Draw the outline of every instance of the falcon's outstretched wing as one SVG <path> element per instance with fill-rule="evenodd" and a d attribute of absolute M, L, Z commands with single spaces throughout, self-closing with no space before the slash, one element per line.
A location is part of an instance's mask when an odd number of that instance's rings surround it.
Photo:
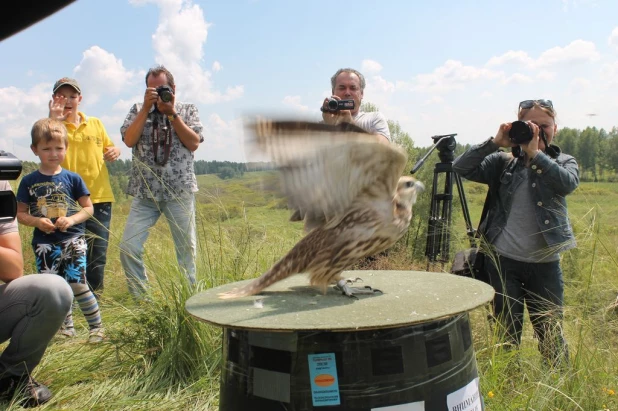
<path fill-rule="evenodd" d="M 393 198 L 398 179 L 402 175 L 407 159 L 405 150 L 393 144 L 379 143 L 375 136 L 354 125 L 345 123 L 337 126 L 301 121 L 277 121 L 266 119 L 259 119 L 254 122 L 247 124 L 246 143 L 249 158 L 253 154 L 266 155 L 280 170 L 284 195 L 288 198 L 290 208 L 296 211 L 295 216 L 297 220 L 304 217 L 307 230 L 342 215 L 361 196 L 366 200 L 389 200 Z"/>

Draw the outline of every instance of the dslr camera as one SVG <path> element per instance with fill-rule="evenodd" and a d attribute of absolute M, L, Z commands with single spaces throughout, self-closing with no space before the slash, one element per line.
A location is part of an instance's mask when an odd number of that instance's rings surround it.
<path fill-rule="evenodd" d="M 0 180 L 16 180 L 22 172 L 22 165 L 21 161 L 11 154 L 4 151 L 0 150 Z M 0 223 L 7 223 L 11 222 L 15 219 L 17 211 L 17 205 L 14 193 L 10 190 L 0 190 Z"/>
<path fill-rule="evenodd" d="M 171 101 L 173 97 L 173 91 L 170 86 L 164 85 L 156 88 L 156 92 L 157 92 L 161 100 L 166 103 Z"/>
<path fill-rule="evenodd" d="M 533 136 L 533 132 L 532 129 L 528 123 L 521 121 L 514 121 L 509 132 L 509 138 L 511 142 L 518 145 L 527 143 L 531 141 Z M 539 126 L 539 136 L 542 140 L 546 137 L 543 129 Z"/>
<path fill-rule="evenodd" d="M 343 100 L 338 100 L 333 98 L 329 98 L 328 101 L 320 108 L 324 112 L 336 112 L 342 110 L 352 110 L 356 107 L 353 99 Z"/>

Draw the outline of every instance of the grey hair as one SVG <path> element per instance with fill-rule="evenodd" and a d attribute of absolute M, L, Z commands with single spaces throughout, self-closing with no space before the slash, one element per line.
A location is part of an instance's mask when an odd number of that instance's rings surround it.
<path fill-rule="evenodd" d="M 344 72 L 352 74 L 356 74 L 359 78 L 360 79 L 360 83 L 361 91 L 364 91 L 366 84 L 365 77 L 358 71 L 354 69 L 350 68 L 340 68 L 331 78 L 331 83 L 332 91 L 334 92 L 335 87 L 336 83 L 336 79 L 338 75 Z"/>

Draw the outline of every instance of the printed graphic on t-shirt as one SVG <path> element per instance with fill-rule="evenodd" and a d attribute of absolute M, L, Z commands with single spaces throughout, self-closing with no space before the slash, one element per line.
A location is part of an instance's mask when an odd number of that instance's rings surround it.
<path fill-rule="evenodd" d="M 36 183 L 29 187 L 29 194 L 36 199 L 36 206 L 30 203 L 30 213 L 35 216 L 44 217 L 51 219 L 67 216 L 69 207 L 75 207 L 73 199 L 68 199 L 62 182 L 47 181 Z"/>

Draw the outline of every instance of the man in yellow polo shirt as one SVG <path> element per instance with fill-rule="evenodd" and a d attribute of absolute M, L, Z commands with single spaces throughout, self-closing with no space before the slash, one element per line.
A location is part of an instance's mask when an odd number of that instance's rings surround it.
<path fill-rule="evenodd" d="M 62 120 L 67 128 L 69 143 L 65 159 L 62 164 L 63 168 L 77 173 L 81 176 L 90 192 L 90 196 L 94 207 L 94 217 L 86 221 L 88 244 L 87 267 L 87 281 L 97 297 L 104 289 L 104 272 L 112 211 L 112 204 L 114 198 L 105 161 L 115 162 L 120 156 L 120 148 L 115 146 L 107 133 L 103 124 L 98 118 L 87 116 L 77 109 L 82 100 L 81 89 L 76 80 L 64 77 L 57 81 L 53 87 L 53 95 L 49 105 L 51 118 Z"/>

